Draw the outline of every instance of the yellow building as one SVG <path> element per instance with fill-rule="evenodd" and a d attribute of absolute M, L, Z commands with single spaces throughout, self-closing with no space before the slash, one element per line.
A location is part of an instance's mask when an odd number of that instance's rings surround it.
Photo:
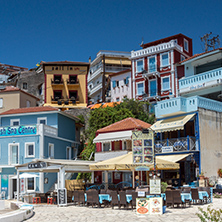
<path fill-rule="evenodd" d="M 89 68 L 89 63 L 83 62 L 57 61 L 59 62 L 42 62 L 43 69 L 45 77 L 45 102 L 44 106 L 49 106 L 57 107 L 63 110 L 67 109 L 78 108 L 83 108 L 87 107 L 88 100 L 87 93 L 87 76 Z"/>

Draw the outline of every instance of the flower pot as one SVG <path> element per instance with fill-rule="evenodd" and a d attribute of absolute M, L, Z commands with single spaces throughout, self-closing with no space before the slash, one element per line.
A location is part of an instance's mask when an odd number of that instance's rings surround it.
<path fill-rule="evenodd" d="M 199 176 L 200 180 L 204 180 L 204 176 L 200 176 L 202 175 Z"/>

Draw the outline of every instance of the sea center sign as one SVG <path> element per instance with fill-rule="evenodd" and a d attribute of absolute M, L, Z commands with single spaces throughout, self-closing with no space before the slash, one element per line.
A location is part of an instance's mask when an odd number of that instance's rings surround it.
<path fill-rule="evenodd" d="M 4 127 L 0 127 L 0 137 L 3 136 L 10 136 L 27 135 L 35 135 L 37 133 L 37 129 L 36 125 L 33 125 L 29 126 L 14 126 Z"/>

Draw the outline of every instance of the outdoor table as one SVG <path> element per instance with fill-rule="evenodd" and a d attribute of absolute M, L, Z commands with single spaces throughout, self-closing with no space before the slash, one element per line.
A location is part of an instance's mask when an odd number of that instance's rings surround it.
<path fill-rule="evenodd" d="M 198 191 L 199 197 L 199 199 L 203 200 L 203 198 L 205 195 L 208 199 L 209 196 L 207 191 Z"/>
<path fill-rule="evenodd" d="M 187 200 L 192 201 L 192 197 L 191 193 L 181 193 L 181 198 L 182 202 L 186 202 L 184 201 Z"/>
<path fill-rule="evenodd" d="M 109 194 L 99 194 L 99 201 L 101 205 L 103 202 L 103 200 L 109 201 L 110 203 L 111 199 L 111 198 Z"/>
<path fill-rule="evenodd" d="M 164 200 L 166 200 L 166 196 L 165 193 L 161 193 L 160 195 L 159 194 L 155 195 L 149 194 L 151 195 L 146 195 L 146 198 L 152 198 L 158 196 L 161 196 Z M 127 202 L 128 202 L 129 204 L 132 199 L 132 195 L 131 194 L 127 194 L 126 197 Z"/>

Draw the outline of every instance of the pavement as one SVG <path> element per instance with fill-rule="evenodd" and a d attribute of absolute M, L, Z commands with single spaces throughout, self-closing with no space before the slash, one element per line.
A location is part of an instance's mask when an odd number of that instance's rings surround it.
<path fill-rule="evenodd" d="M 72 221 L 79 222 L 98 222 L 102 221 L 107 222 L 143 222 L 147 221 L 152 222 L 152 221 L 159 222 L 170 222 L 174 221 L 177 222 L 187 221 L 185 222 L 201 221 L 196 215 L 197 212 L 199 212 L 198 207 L 206 209 L 209 204 L 200 205 L 192 205 L 183 209 L 179 208 L 167 208 L 165 214 L 161 215 L 152 215 L 140 216 L 136 214 L 136 210 L 123 210 L 125 209 L 119 210 L 117 206 L 114 209 L 110 208 L 101 208 L 93 207 L 77 206 L 57 207 L 57 205 L 44 205 L 38 204 L 34 206 L 34 216 L 26 221 L 31 222 L 37 221 L 40 222 L 50 221 L 57 222 L 65 221 L 66 222 Z M 214 198 L 212 203 L 210 204 L 213 208 L 218 209 L 222 209 L 222 199 Z"/>

